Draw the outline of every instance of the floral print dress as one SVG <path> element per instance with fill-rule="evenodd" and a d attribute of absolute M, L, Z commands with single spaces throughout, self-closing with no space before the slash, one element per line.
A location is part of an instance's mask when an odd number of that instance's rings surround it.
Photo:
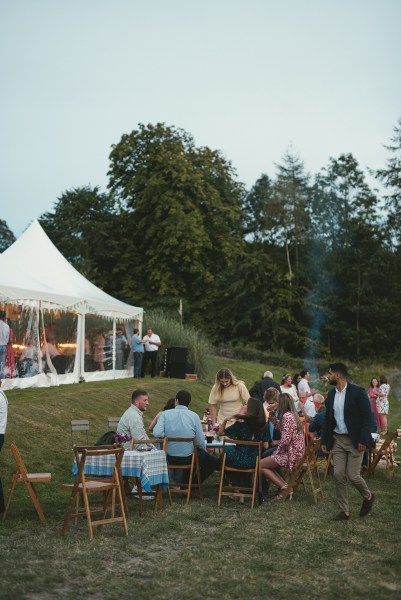
<path fill-rule="evenodd" d="M 387 415 L 389 411 L 389 404 L 388 397 L 390 389 L 390 385 L 385 383 L 380 385 L 379 391 L 384 394 L 386 394 L 382 397 L 377 398 L 377 410 L 379 414 L 383 414 Z"/>
<path fill-rule="evenodd" d="M 294 415 L 290 412 L 287 412 L 283 415 L 281 429 L 281 440 L 276 452 L 273 456 L 276 463 L 283 467 L 287 467 L 291 470 L 299 463 L 305 451 L 305 440 L 304 433 L 302 429 L 299 432 Z"/>

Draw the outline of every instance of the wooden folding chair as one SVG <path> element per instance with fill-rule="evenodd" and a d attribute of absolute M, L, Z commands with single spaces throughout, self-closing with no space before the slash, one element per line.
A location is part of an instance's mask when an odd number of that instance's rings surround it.
<path fill-rule="evenodd" d="M 370 449 L 369 456 L 369 464 L 366 476 L 373 476 L 375 470 L 381 459 L 384 459 L 386 463 L 386 469 L 390 478 L 393 478 L 395 474 L 395 466 L 393 445 L 393 441 L 397 436 L 397 431 L 393 431 L 388 433 L 386 437 L 382 443 L 376 442 L 376 445 Z"/>
<path fill-rule="evenodd" d="M 260 479 L 259 475 L 260 471 L 260 461 L 262 442 L 237 440 L 229 439 L 223 439 L 221 470 L 218 499 L 218 507 L 220 508 L 222 496 L 241 497 L 251 499 L 251 509 L 253 510 L 255 503 L 256 495 L 258 491 Z M 248 446 L 257 448 L 257 454 L 254 467 L 246 469 L 226 466 L 226 443 L 233 444 L 237 446 Z M 246 476 L 250 476 L 251 480 L 251 486 L 238 485 L 234 483 L 236 482 L 224 484 L 224 479 L 230 480 L 230 474 L 240 474 Z"/>
<path fill-rule="evenodd" d="M 72 447 L 76 446 L 76 438 L 77 434 L 81 439 L 82 443 L 82 436 L 85 440 L 86 437 L 86 445 L 89 446 L 88 431 L 89 433 L 89 420 L 71 420 L 71 435 Z"/>
<path fill-rule="evenodd" d="M 131 451 L 136 449 L 136 446 L 143 444 L 151 444 L 157 446 L 161 449 L 163 449 L 164 442 L 164 438 L 154 438 L 152 439 L 138 440 L 132 439 L 130 443 L 130 449 Z M 146 492 L 146 496 L 154 496 L 155 500 L 154 507 L 155 512 L 161 506 L 162 500 L 162 484 L 158 484 L 156 491 Z M 134 480 L 137 487 L 138 493 L 138 511 L 141 517 L 142 515 L 143 501 L 142 497 L 143 495 L 143 491 L 140 478 L 135 476 Z"/>
<path fill-rule="evenodd" d="M 281 491 L 284 499 L 289 495 L 296 491 L 299 485 L 302 483 L 305 493 L 307 490 L 305 480 L 306 475 L 308 475 L 312 495 L 315 503 L 317 503 L 318 496 L 320 495 L 323 500 L 324 497 L 316 457 L 320 444 L 320 439 L 316 440 L 310 440 L 310 441 L 306 448 L 303 456 L 299 463 L 292 469 L 287 488 Z M 315 485 L 314 475 L 317 480 L 317 485 Z"/>
<path fill-rule="evenodd" d="M 74 505 L 77 507 L 77 498 L 81 493 L 83 497 L 84 509 L 78 509 L 78 516 L 85 516 L 88 524 L 88 531 L 90 540 L 93 540 L 93 527 L 121 521 L 126 536 L 128 532 L 126 517 L 123 493 L 121 482 L 121 463 L 124 452 L 124 448 L 114 448 L 104 449 L 104 447 L 96 447 L 96 449 L 91 449 L 83 448 L 81 454 L 76 447 L 76 458 L 78 466 L 78 472 L 74 484 L 62 484 L 61 488 L 72 493 L 71 495 L 61 534 L 64 535 L 67 529 L 72 513 Z M 108 478 L 93 480 L 86 477 L 84 471 L 85 462 L 87 457 L 96 456 L 108 456 L 114 455 L 115 459 L 115 463 L 112 476 Z M 102 509 L 91 510 L 89 502 L 89 494 L 94 493 L 103 493 L 103 505 Z M 115 492 L 117 493 L 120 507 L 121 516 L 115 516 Z M 111 516 L 106 519 L 110 496 L 112 496 L 111 511 Z M 98 520 L 92 520 L 92 515 L 98 513 L 100 510 L 102 518 Z"/>
<path fill-rule="evenodd" d="M 174 464 L 174 462 L 168 462 L 169 476 L 171 472 L 178 471 L 188 472 L 188 481 L 186 482 L 180 481 L 175 483 L 170 480 L 170 484 L 168 491 L 170 505 L 172 505 L 172 493 L 177 494 L 186 495 L 186 504 L 190 503 L 189 502 L 192 490 L 197 490 L 200 498 L 202 495 L 202 487 L 199 464 L 196 442 L 196 438 L 170 438 L 166 437 L 164 440 L 164 449 L 167 455 L 168 454 L 168 442 L 181 443 L 185 442 L 193 444 L 193 453 L 188 457 L 191 461 L 187 464 Z M 196 482 L 192 481 L 195 476 Z"/>
<path fill-rule="evenodd" d="M 333 471 L 333 452 L 334 451 L 330 450 L 328 455 L 325 469 L 324 477 L 324 481 L 326 481 L 327 477 L 328 477 L 329 473 Z"/>
<path fill-rule="evenodd" d="M 110 417 L 109 415 L 108 420 L 108 429 L 113 431 L 117 431 L 117 429 L 120 419 L 120 417 Z"/>
<path fill-rule="evenodd" d="M 24 484 L 27 488 L 36 510 L 40 520 L 45 521 L 44 511 L 37 494 L 34 484 L 51 481 L 51 473 L 28 473 L 19 451 L 14 441 L 11 445 L 11 451 L 16 462 L 17 468 L 13 475 L 11 487 L 3 516 L 4 521 L 6 519 L 16 484 L 20 483 Z"/>
<path fill-rule="evenodd" d="M 75 460 L 78 466 L 79 456 L 83 450 L 89 450 L 110 449 L 117 448 L 117 444 L 111 444 L 113 445 L 89 446 L 74 446 L 73 450 L 74 452 Z M 76 499 L 76 503 L 74 517 L 74 523 L 76 527 L 78 519 L 80 515 L 80 506 L 82 508 L 84 504 L 82 494 L 77 494 Z M 91 480 L 98 481 L 106 481 L 111 479 L 106 476 L 93 476 L 91 475 L 86 477 L 87 481 Z M 115 500 L 115 491 L 114 489 L 112 499 L 112 510 L 114 510 Z M 125 494 L 124 499 L 126 515 L 128 515 L 128 509 Z M 100 512 L 101 510 L 100 508 L 97 512 L 94 508 L 91 513 Z M 71 488 L 72 491 L 73 484 L 70 484 Z M 64 490 L 65 489 L 68 484 L 65 484 Z"/>

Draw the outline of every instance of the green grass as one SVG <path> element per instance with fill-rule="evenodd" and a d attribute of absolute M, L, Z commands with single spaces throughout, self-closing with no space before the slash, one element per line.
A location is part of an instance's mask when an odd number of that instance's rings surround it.
<path fill-rule="evenodd" d="M 94 442 L 107 428 L 107 417 L 121 414 L 129 404 L 134 382 L 130 380 L 9 391 L 9 418 L 5 445 L 0 455 L 1 474 L 6 494 L 14 467 L 8 447 L 11 441 L 16 441 L 30 471 L 52 471 L 52 484 L 37 485 L 48 520 L 41 524 L 23 487 L 16 489 L 7 521 L 0 523 L 1 568 L 0 573 L 0 597 L 43 599 L 97 598 L 118 599 L 127 595 L 137 598 L 257 598 L 360 598 L 391 599 L 400 597 L 400 472 L 391 482 L 381 468 L 369 484 L 378 497 L 372 514 L 361 520 L 357 515 L 361 502 L 359 495 L 350 489 L 352 517 L 348 523 L 335 523 L 331 519 L 337 511 L 332 478 L 324 483 L 325 500 L 315 505 L 310 494 L 298 491 L 291 502 L 279 503 L 271 499 L 251 513 L 249 507 L 224 499 L 222 509 L 217 508 L 217 473 L 206 482 L 203 500 L 193 499 L 188 507 L 174 497 L 172 509 L 164 498 L 162 510 L 155 514 L 150 503 L 145 503 L 143 518 L 139 518 L 135 499 L 129 498 L 129 537 L 125 537 L 119 524 L 95 530 L 95 540 L 90 544 L 84 520 L 76 529 L 72 526 L 62 539 L 60 531 L 69 495 L 59 489 L 59 483 L 69 481 L 72 459 L 69 423 L 72 418 L 88 418 L 91 424 L 90 441 Z M 218 368 L 228 365 L 249 387 L 267 366 L 213 357 L 205 382 L 145 378 L 141 383 L 150 393 L 150 406 L 145 419 L 147 425 L 168 398 L 182 388 L 192 391 L 192 409 L 201 414 L 206 406 L 211 383 Z M 354 371 L 354 381 L 366 387 L 373 373 L 396 371 L 378 366 Z M 401 402 L 391 395 L 389 430 L 401 425 Z M 391 381 L 392 391 L 401 381 L 401 374 Z M 277 368 L 271 367 L 277 380 L 281 374 Z"/>

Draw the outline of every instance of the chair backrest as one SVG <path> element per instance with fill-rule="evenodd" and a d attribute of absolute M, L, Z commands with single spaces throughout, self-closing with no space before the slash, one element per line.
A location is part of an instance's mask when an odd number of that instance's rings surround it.
<path fill-rule="evenodd" d="M 26 478 L 27 474 L 27 470 L 24 463 L 20 453 L 15 443 L 16 442 L 12 442 L 10 447 L 14 458 L 17 464 L 18 469 L 23 477 Z"/>
<path fill-rule="evenodd" d="M 142 440 L 136 439 L 132 439 L 130 443 L 130 451 L 135 450 L 135 446 L 143 445 L 146 444 L 159 445 L 160 449 L 164 449 L 165 438 L 153 438 L 151 439 L 140 439 Z"/>
<path fill-rule="evenodd" d="M 108 428 L 111 430 L 117 431 L 118 424 L 120 420 L 120 417 L 110 417 L 109 415 L 108 420 Z"/>
<path fill-rule="evenodd" d="M 167 437 L 163 439 L 163 448 L 166 453 L 168 453 L 168 446 L 169 442 L 171 442 L 176 443 L 176 442 L 180 443 L 184 442 L 185 443 L 192 443 L 193 447 L 193 452 L 194 452 L 196 457 L 197 457 L 197 453 L 196 438 L 184 437 Z"/>
<path fill-rule="evenodd" d="M 84 479 L 84 467 L 87 457 L 96 456 L 104 456 L 115 455 L 116 461 L 114 472 L 115 473 L 119 471 L 121 466 L 121 462 L 124 454 L 124 448 L 118 448 L 115 446 L 111 447 L 99 446 L 92 447 L 78 446 L 74 446 L 74 453 L 78 468 L 77 482 L 78 482 Z"/>
<path fill-rule="evenodd" d="M 71 420 L 71 430 L 72 432 L 81 431 L 89 431 L 89 420 Z"/>

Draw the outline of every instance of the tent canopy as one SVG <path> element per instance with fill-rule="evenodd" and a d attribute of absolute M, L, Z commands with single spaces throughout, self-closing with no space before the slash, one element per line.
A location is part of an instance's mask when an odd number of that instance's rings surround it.
<path fill-rule="evenodd" d="M 40 301 L 43 308 L 47 308 L 72 310 L 80 314 L 94 314 L 113 319 L 122 320 L 143 320 L 143 308 L 132 306 L 116 299 L 90 282 L 73 267 L 63 256 L 51 241 L 36 219 L 23 234 L 6 250 L 0 256 L 0 301 L 8 303 L 23 304 L 34 304 Z"/>

